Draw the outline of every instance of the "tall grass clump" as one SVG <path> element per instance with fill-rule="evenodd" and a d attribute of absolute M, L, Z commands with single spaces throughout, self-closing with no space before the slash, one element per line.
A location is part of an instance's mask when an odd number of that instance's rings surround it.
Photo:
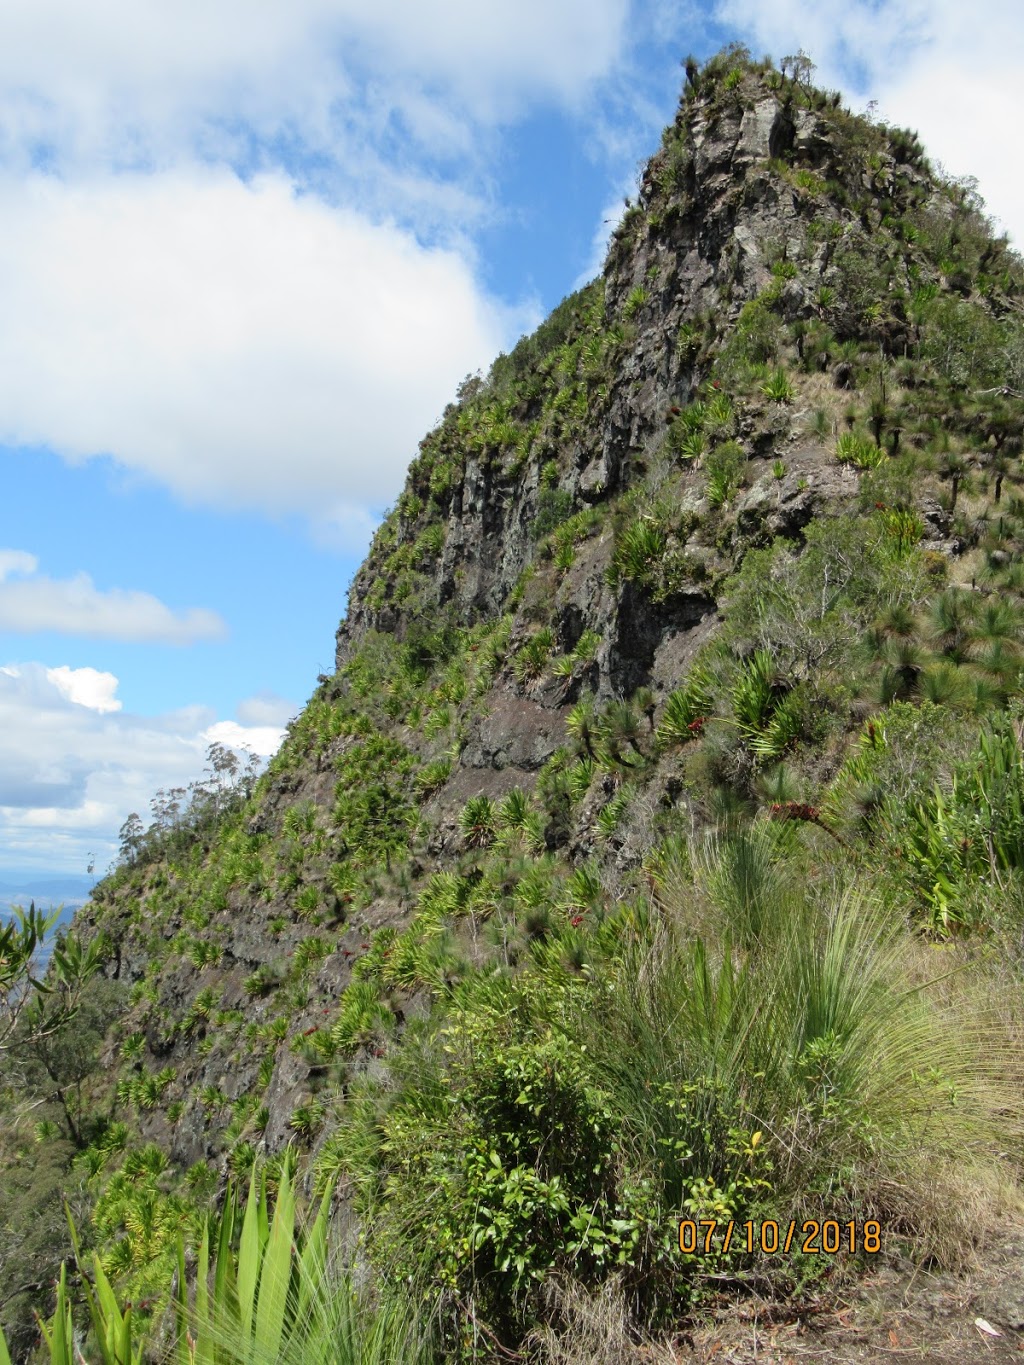
<path fill-rule="evenodd" d="M 611 985 L 598 1028 L 581 1020 L 586 1043 L 616 1109 L 627 1115 L 637 1160 L 656 1168 L 678 1118 L 665 1106 L 665 1096 L 693 1088 L 733 1123 L 764 1134 L 763 1217 L 874 1217 L 931 1253 L 953 1259 L 969 1230 L 969 1215 L 957 1216 L 957 1199 L 936 1197 L 945 1180 L 951 1192 L 958 1171 L 976 1168 L 994 1177 L 1003 1169 L 999 1152 L 1020 1151 L 1022 1107 L 1019 1097 L 1022 1057 L 991 1009 L 964 987 L 947 982 L 913 938 L 862 887 L 809 895 L 775 863 L 769 835 L 756 827 L 739 838 L 698 849 L 693 861 L 697 875 L 688 889 L 677 881 L 653 937 L 635 946 Z"/>

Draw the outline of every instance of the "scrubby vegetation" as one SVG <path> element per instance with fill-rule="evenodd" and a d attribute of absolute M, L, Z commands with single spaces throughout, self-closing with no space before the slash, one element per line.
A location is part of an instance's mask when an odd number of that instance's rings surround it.
<path fill-rule="evenodd" d="M 151 827 L 126 823 L 121 858 L 55 963 L 76 985 L 45 1030 L 12 1005 L 5 1028 L 0 1265 L 25 1264 L 0 1312 L 16 1355 L 32 1355 L 31 1307 L 67 1259 L 51 1340 L 59 1361 L 70 1312 L 112 1361 L 176 1345 L 180 1359 L 583 1359 L 594 1314 L 615 1325 L 611 1359 L 639 1359 L 657 1337 L 697 1317 L 723 1288 L 797 1297 L 863 1265 L 874 1252 L 764 1254 L 717 1239 L 705 1254 L 679 1247 L 678 1221 L 878 1223 L 886 1254 L 956 1270 L 1021 1202 L 1024 879 L 1024 268 L 988 225 L 972 186 L 935 178 L 913 134 L 855 118 L 812 84 L 804 57 L 774 67 L 733 49 L 688 70 L 681 105 L 612 244 L 607 270 L 481 377 L 468 379 L 417 457 L 354 588 L 335 675 L 324 678 L 264 776 L 236 772 L 222 751 L 195 792 L 160 794 Z M 758 110 L 767 144 L 736 164 L 724 207 L 700 186 L 693 128 L 737 157 Z M 681 304 L 677 260 L 715 230 L 720 207 L 729 226 L 707 261 L 710 285 Z M 27 924 L 10 943 L 15 1003 L 43 926 Z M 757 209 L 772 190 L 752 260 L 737 254 L 733 218 Z M 77 1251 L 62 1232 L 64 1196 L 82 1237 Z"/>

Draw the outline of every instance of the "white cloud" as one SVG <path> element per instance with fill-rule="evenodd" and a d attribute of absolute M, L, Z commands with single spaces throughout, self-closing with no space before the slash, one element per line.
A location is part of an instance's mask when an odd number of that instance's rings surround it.
<path fill-rule="evenodd" d="M 237 750 L 248 750 L 262 757 L 267 757 L 276 752 L 284 735 L 284 728 L 275 726 L 263 726 L 243 725 L 231 719 L 217 722 L 203 731 L 202 737 L 207 744 L 220 743 Z"/>
<path fill-rule="evenodd" d="M 1024 243 L 1024 183 L 1019 174 L 1019 129 L 1024 119 L 1024 88 L 1019 77 L 1024 61 L 1024 35 L 1019 0 L 979 0 L 968 6 L 960 0 L 721 0 L 716 13 L 723 21 L 738 25 L 759 51 L 768 49 L 778 58 L 802 46 L 819 66 L 818 79 L 853 94 L 856 105 L 877 98 L 881 118 L 918 130 L 930 155 L 943 163 L 951 174 L 976 176 L 989 210 L 1020 245 Z"/>
<path fill-rule="evenodd" d="M 191 169 L 155 176 L 120 176 L 73 187 L 37 174 L 24 183 L 0 181 L 0 297 L 0 439 L 13 444 L 46 444 L 73 461 L 102 452 L 157 479 L 183 497 L 223 506 L 304 511 L 316 517 L 331 506 L 379 504 L 394 496 L 418 440 L 466 372 L 491 359 L 514 328 L 507 314 L 480 294 L 467 261 L 453 251 L 422 248 L 410 234 L 299 194 L 283 176 L 266 176 L 246 185 L 229 172 Z"/>
<path fill-rule="evenodd" d="M 622 41 L 629 0 L 421 0 L 304 0 L 254 5 L 244 0 L 175 0 L 107 0 L 99 9 L 68 0 L 35 0 L 0 9 L 0 126 L 5 130 L 8 156 L 41 146 L 60 160 L 90 157 L 137 164 L 204 138 L 209 147 L 230 141 L 229 127 L 243 121 L 265 139 L 283 131 L 309 145 L 332 148 L 359 101 L 378 99 L 392 106 L 400 99 L 435 106 L 428 119 L 423 108 L 418 123 L 436 125 L 452 103 L 479 121 L 501 117 L 526 97 L 571 100 L 611 63 Z"/>
<path fill-rule="evenodd" d="M 247 726 L 267 726 L 282 727 L 297 714 L 299 708 L 289 700 L 269 692 L 262 692 L 252 697 L 244 699 L 237 704 L 236 711 L 239 722 Z"/>
<path fill-rule="evenodd" d="M 0 554 L 0 628 L 19 633 L 54 631 L 71 635 L 125 641 L 166 643 L 180 645 L 223 636 L 227 630 L 223 621 L 215 612 L 200 607 L 175 612 L 149 593 L 116 589 L 98 590 L 88 575 L 82 572 L 67 580 L 56 580 L 37 574 L 38 558 L 24 551 L 2 550 Z M 13 574 L 26 575 L 8 582 Z"/>
<path fill-rule="evenodd" d="M 47 670 L 47 677 L 70 701 L 101 713 L 115 712 L 122 710 L 122 703 L 115 695 L 119 681 L 115 675 L 88 667 L 73 669 L 68 666 L 61 666 Z"/>
<path fill-rule="evenodd" d="M 38 558 L 27 552 L 8 549 L 0 549 L 0 584 L 11 575 L 24 575 L 34 573 L 38 567 Z"/>
<path fill-rule="evenodd" d="M 114 675 L 87 668 L 48 667 L 38 662 L 0 666 L 0 849 L 9 865 L 45 867 L 48 871 L 83 871 L 90 853 L 95 853 L 100 868 L 116 854 L 118 828 L 133 809 L 148 821 L 150 799 L 158 789 L 186 785 L 202 776 L 207 748 L 214 740 L 269 756 L 280 742 L 282 716 L 291 709 L 283 699 L 267 695 L 249 699 L 238 707 L 238 720 L 220 720 L 209 707 L 191 706 L 153 718 L 126 713 L 115 696 L 119 681 Z"/>
<path fill-rule="evenodd" d="M 71 461 L 106 455 L 197 503 L 307 514 L 322 543 L 364 545 L 375 512 L 395 495 L 422 433 L 436 420 L 463 375 L 485 365 L 533 319 L 530 309 L 507 310 L 481 288 L 465 233 L 493 209 L 489 162 L 497 123 L 550 101 L 576 106 L 615 65 L 627 39 L 628 0 L 380 0 L 293 0 L 289 5 L 111 0 L 88 11 L 70 0 L 39 0 L 0 8 L 0 293 L 0 443 L 49 447 Z"/>

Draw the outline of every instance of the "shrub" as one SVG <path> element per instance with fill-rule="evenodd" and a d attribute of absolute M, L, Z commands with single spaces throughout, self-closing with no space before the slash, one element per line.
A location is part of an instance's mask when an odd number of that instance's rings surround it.
<path fill-rule="evenodd" d="M 543 627 L 531 635 L 524 645 L 518 651 L 513 662 L 513 672 L 520 683 L 526 684 L 539 678 L 543 672 L 554 643 L 554 633 L 549 627 Z"/>
<path fill-rule="evenodd" d="M 840 433 L 836 442 L 836 455 L 840 462 L 853 464 L 859 469 L 874 469 L 883 463 L 886 457 L 884 451 L 866 436 L 855 431 Z"/>
<path fill-rule="evenodd" d="M 572 515 L 573 501 L 571 493 L 567 489 L 542 487 L 538 501 L 537 513 L 533 523 L 532 532 L 535 540 L 539 540 L 566 521 Z"/>
<path fill-rule="evenodd" d="M 746 454 L 736 441 L 729 441 L 715 449 L 706 461 L 707 477 L 707 497 L 712 506 L 717 508 L 730 501 L 741 484 L 746 461 Z"/>
<path fill-rule="evenodd" d="M 656 581 L 667 546 L 667 539 L 664 531 L 658 523 L 649 516 L 639 516 L 629 524 L 617 539 L 612 566 L 618 577 L 650 587 Z"/>
<path fill-rule="evenodd" d="M 795 390 L 785 371 L 777 368 L 761 386 L 761 393 L 770 400 L 782 403 L 790 403 L 795 395 Z"/>
<path fill-rule="evenodd" d="M 459 826 L 468 847 L 475 848 L 484 848 L 493 842 L 496 832 L 496 809 L 493 801 L 485 795 L 479 795 L 470 799 L 460 813 Z"/>
<path fill-rule="evenodd" d="M 418 799 L 422 801 L 430 798 L 445 784 L 451 774 L 452 764 L 450 759 L 442 758 L 428 763 L 417 773 L 414 779 L 414 786 Z"/>

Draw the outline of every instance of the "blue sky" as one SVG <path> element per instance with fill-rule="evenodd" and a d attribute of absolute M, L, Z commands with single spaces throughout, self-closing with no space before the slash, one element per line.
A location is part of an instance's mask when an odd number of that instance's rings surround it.
<path fill-rule="evenodd" d="M 803 46 L 853 106 L 914 127 L 951 173 L 975 173 L 991 209 L 1019 243 L 1024 237 L 1024 192 L 1016 177 L 1024 28 L 1009 0 L 934 0 L 721 0 L 681 5 L 658 0 L 379 0 L 282 0 L 257 7 L 239 0 L 111 0 L 99 10 L 68 0 L 40 0 L 0 11 L 0 759 L 0 875 L 105 868 L 129 810 L 144 812 L 153 790 L 197 777 L 212 738 L 268 751 L 333 659 L 333 634 L 375 522 L 400 490 L 406 464 L 465 374 L 482 367 L 599 268 L 606 238 L 679 97 L 681 59 L 736 39 L 777 58 Z"/>

